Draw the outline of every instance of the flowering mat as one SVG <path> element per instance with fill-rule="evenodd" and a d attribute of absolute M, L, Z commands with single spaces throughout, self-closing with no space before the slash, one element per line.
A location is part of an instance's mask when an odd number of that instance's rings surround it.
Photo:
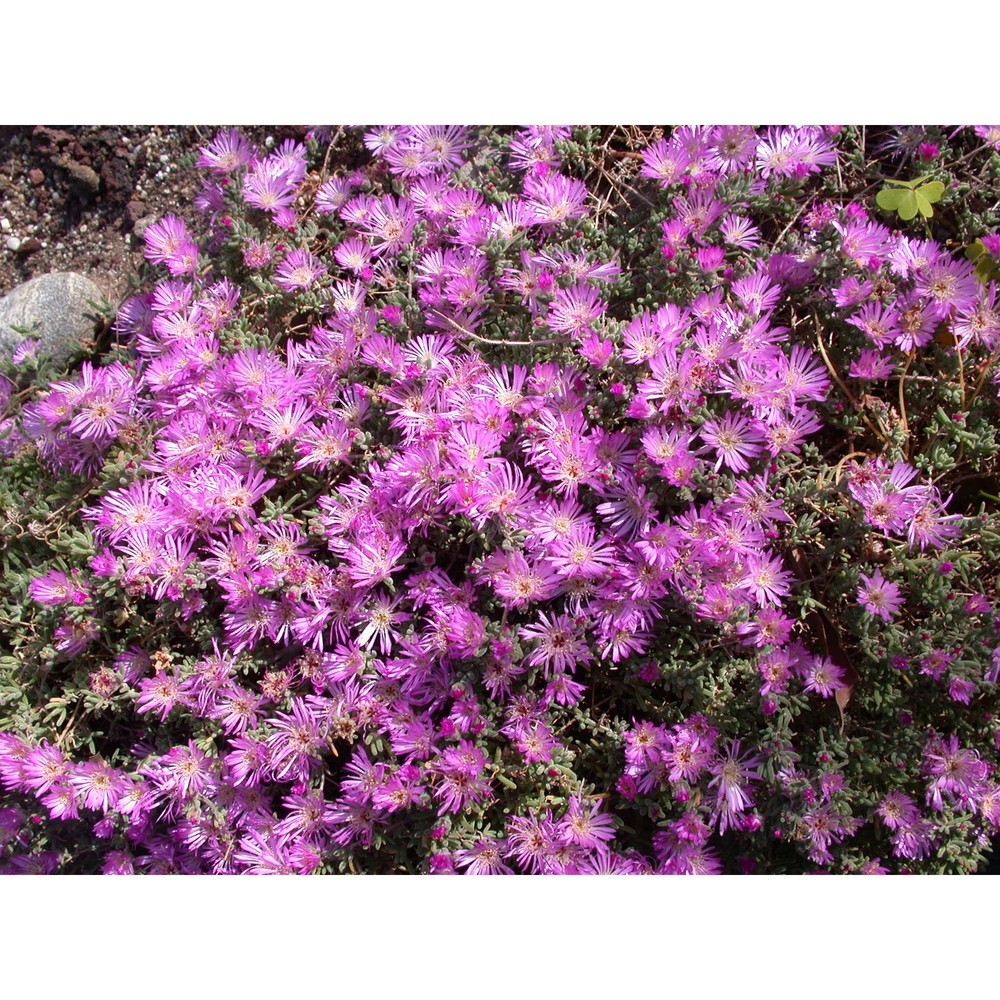
<path fill-rule="evenodd" d="M 0 867 L 8 873 L 961 873 L 983 868 L 1000 821 L 997 578 L 1000 555 L 998 444 L 1000 127 L 417 127 L 313 128 L 303 140 L 259 143 L 225 128 L 197 151 L 201 190 L 143 231 L 144 266 L 121 305 L 106 308 L 94 345 L 57 365 L 29 335 L 2 364 L 1 407 Z"/>

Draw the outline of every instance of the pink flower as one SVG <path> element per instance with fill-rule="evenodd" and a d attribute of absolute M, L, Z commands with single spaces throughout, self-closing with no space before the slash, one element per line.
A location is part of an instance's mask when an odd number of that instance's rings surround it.
<path fill-rule="evenodd" d="M 197 166 L 206 168 L 215 174 L 226 175 L 250 163 L 256 152 L 251 143 L 235 129 L 219 132 L 208 145 L 199 149 L 200 155 Z"/>
<path fill-rule="evenodd" d="M 74 602 L 74 595 L 80 586 L 70 580 L 65 573 L 57 570 L 52 570 L 47 573 L 32 580 L 29 586 L 29 593 L 32 599 L 44 605 L 56 606 Z"/>
<path fill-rule="evenodd" d="M 824 697 L 830 697 L 840 688 L 844 686 L 845 675 L 844 670 L 825 657 L 814 657 L 807 670 L 804 690 L 816 692 Z"/>
<path fill-rule="evenodd" d="M 782 561 L 780 556 L 770 556 L 765 552 L 749 556 L 740 585 L 761 605 L 780 604 L 781 598 L 789 594 L 792 573 L 782 569 Z"/>
<path fill-rule="evenodd" d="M 616 835 L 614 821 L 610 815 L 600 813 L 601 800 L 594 801 L 585 807 L 582 796 L 572 796 L 569 801 L 567 812 L 557 826 L 557 830 L 564 843 L 579 846 L 585 849 L 594 849 L 614 839 Z"/>
<path fill-rule="evenodd" d="M 754 458 L 762 452 L 764 439 L 751 420 L 728 410 L 721 420 L 710 419 L 705 421 L 700 430 L 700 435 L 709 447 L 716 451 L 717 457 L 714 467 L 717 472 L 723 464 L 734 472 L 744 472 L 750 468 L 747 458 Z"/>
<path fill-rule="evenodd" d="M 718 819 L 720 834 L 733 824 L 738 816 L 754 803 L 747 789 L 751 782 L 761 778 L 759 767 L 763 762 L 763 758 L 748 751 L 740 756 L 741 740 L 732 740 L 725 754 L 720 754 L 713 763 L 711 770 L 714 776 L 708 784 L 716 789 L 716 800 L 713 819 Z"/>
<path fill-rule="evenodd" d="M 948 694 L 951 699 L 962 704 L 969 705 L 972 697 L 976 691 L 976 686 L 973 682 L 957 677 L 952 677 L 949 682 Z"/>
<path fill-rule="evenodd" d="M 274 272 L 274 282 L 288 292 L 308 289 L 319 277 L 326 273 L 326 268 L 315 259 L 310 252 L 304 249 L 295 249 L 288 254 Z"/>
<path fill-rule="evenodd" d="M 870 576 L 860 573 L 861 585 L 858 591 L 858 601 L 867 612 L 879 617 L 888 623 L 906 601 L 901 597 L 898 585 L 885 580 L 880 570 L 876 569 L 875 573 Z"/>
<path fill-rule="evenodd" d="M 585 203 L 589 193 L 585 184 L 579 180 L 568 178 L 558 173 L 540 177 L 530 176 L 525 181 L 524 189 L 532 215 L 532 223 L 552 225 L 586 215 Z"/>

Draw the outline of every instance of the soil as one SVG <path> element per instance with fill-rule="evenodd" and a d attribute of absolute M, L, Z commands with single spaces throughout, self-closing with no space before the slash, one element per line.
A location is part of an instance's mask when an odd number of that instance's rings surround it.
<path fill-rule="evenodd" d="M 142 241 L 134 231 L 156 218 L 189 204 L 198 183 L 195 170 L 181 166 L 183 157 L 212 136 L 189 127 L 36 127 L 0 127 L 0 227 L 0 292 L 6 293 L 23 281 L 52 271 L 77 271 L 91 278 L 114 306 L 126 295 L 129 275 L 136 272 L 142 261 Z"/>
<path fill-rule="evenodd" d="M 171 212 L 187 217 L 192 211 L 192 201 L 201 181 L 193 165 L 199 147 L 209 142 L 219 130 L 213 126 L 0 126 L 0 296 L 31 277 L 55 271 L 76 271 L 89 277 L 101 288 L 109 302 L 116 307 L 128 293 L 128 278 L 137 273 L 143 261 L 141 233 L 148 224 Z M 302 138 L 305 128 L 260 126 L 242 129 L 261 144 L 270 135 L 276 142 L 286 137 Z"/>

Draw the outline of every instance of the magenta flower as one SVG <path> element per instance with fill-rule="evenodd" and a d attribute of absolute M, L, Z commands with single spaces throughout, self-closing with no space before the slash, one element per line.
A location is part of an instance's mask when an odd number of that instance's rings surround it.
<path fill-rule="evenodd" d="M 992 146 L 996 150 L 1000 153 L 1000 125 L 976 125 L 973 129 L 976 136 Z"/>
<path fill-rule="evenodd" d="M 77 604 L 84 603 L 87 596 L 86 588 L 80 583 L 72 581 L 64 572 L 52 570 L 47 573 L 32 580 L 29 586 L 29 593 L 33 600 L 45 605 L 56 606 L 72 603 Z M 84 600 L 77 600 L 78 594 Z"/>
<path fill-rule="evenodd" d="M 44 793 L 67 775 L 71 766 L 59 748 L 44 742 L 31 750 L 23 764 L 24 785 L 38 794 Z"/>
<path fill-rule="evenodd" d="M 185 222 L 177 216 L 170 214 L 147 228 L 143 234 L 143 239 L 145 244 L 144 255 L 151 263 L 166 263 L 174 258 L 183 247 L 191 242 Z"/>
<path fill-rule="evenodd" d="M 663 139 L 646 148 L 642 154 L 644 164 L 640 175 L 656 180 L 663 188 L 667 188 L 681 179 L 691 162 L 691 156 L 674 137 L 670 139 Z"/>
<path fill-rule="evenodd" d="M 288 292 L 308 289 L 318 278 L 327 273 L 327 269 L 316 260 L 309 251 L 301 248 L 291 251 L 278 266 L 275 270 L 273 277 L 275 283 Z"/>
<path fill-rule="evenodd" d="M 755 421 L 728 410 L 721 420 L 710 419 L 705 421 L 700 430 L 700 435 L 709 447 L 716 451 L 717 457 L 714 467 L 717 472 L 723 464 L 735 472 L 743 472 L 749 469 L 748 458 L 754 458 L 762 452 L 764 439 L 755 426 Z"/>
<path fill-rule="evenodd" d="M 880 380 L 890 377 L 895 370 L 896 362 L 891 356 L 882 355 L 879 351 L 864 348 L 856 359 L 851 362 L 848 373 L 851 377 L 866 381 Z"/>
<path fill-rule="evenodd" d="M 585 804 L 582 796 L 571 796 L 566 813 L 556 825 L 557 834 L 561 837 L 564 843 L 578 846 L 588 850 L 592 850 L 615 839 L 616 833 L 614 819 L 609 815 L 600 813 L 601 801 L 595 800 Z"/>
<path fill-rule="evenodd" d="M 470 741 L 461 741 L 458 746 L 446 749 L 437 760 L 428 765 L 428 769 L 438 777 L 432 794 L 440 803 L 439 814 L 450 812 L 459 813 L 469 802 L 481 802 L 490 797 L 490 777 L 484 774 L 488 758 Z"/>
<path fill-rule="evenodd" d="M 164 722 L 172 709 L 179 704 L 186 704 L 186 685 L 171 673 L 162 670 L 153 677 L 142 680 L 139 685 L 140 694 L 136 704 L 136 711 L 140 714 L 155 712 L 159 714 L 160 721 Z"/>
<path fill-rule="evenodd" d="M 845 674 L 843 668 L 833 663 L 829 658 L 816 656 L 811 659 L 806 671 L 804 690 L 808 692 L 815 692 L 824 697 L 831 697 L 837 690 L 845 685 Z"/>
<path fill-rule="evenodd" d="M 709 767 L 713 776 L 708 787 L 717 789 L 712 821 L 718 821 L 720 834 L 724 833 L 753 802 L 752 797 L 748 790 L 751 783 L 762 778 L 760 767 L 764 759 L 750 750 L 740 755 L 741 741 L 737 739 L 732 741 L 724 754 L 719 754 Z"/>
<path fill-rule="evenodd" d="M 525 763 L 530 764 L 536 762 L 547 763 L 552 760 L 553 751 L 561 746 L 547 726 L 539 721 L 534 721 L 519 729 L 514 741 L 515 748 L 524 756 Z"/>
<path fill-rule="evenodd" d="M 759 605 L 780 604 L 781 598 L 788 595 L 793 574 L 789 571 L 783 570 L 781 556 L 769 555 L 766 551 L 751 555 L 747 561 L 740 584 L 748 592 Z"/>
<path fill-rule="evenodd" d="M 878 814 L 889 829 L 896 830 L 912 824 L 920 818 L 920 810 L 910 797 L 898 791 L 892 791 L 883 798 L 876 810 Z"/>
<path fill-rule="evenodd" d="M 69 776 L 69 784 L 79 797 L 85 808 L 106 812 L 115 804 L 124 788 L 123 777 L 120 772 L 99 760 L 77 764 Z"/>
<path fill-rule="evenodd" d="M 559 837 L 550 812 L 546 811 L 543 815 L 515 816 L 510 818 L 507 827 L 507 856 L 514 858 L 522 870 L 529 874 L 538 874 L 547 870 L 551 859 L 559 843 Z"/>
<path fill-rule="evenodd" d="M 250 163 L 254 157 L 256 152 L 252 144 L 237 130 L 231 129 L 218 133 L 208 145 L 199 149 L 200 155 L 197 166 L 206 168 L 215 174 L 224 176 Z"/>
<path fill-rule="evenodd" d="M 895 584 L 885 580 L 880 570 L 876 569 L 873 575 L 860 574 L 861 586 L 858 591 L 858 601 L 867 612 L 879 617 L 888 623 L 906 601 L 900 595 L 900 588 Z"/>
<path fill-rule="evenodd" d="M 546 323 L 552 330 L 580 337 L 585 333 L 591 332 L 592 324 L 606 311 L 607 307 L 594 287 L 584 282 L 573 287 L 557 291 L 546 319 Z"/>
<path fill-rule="evenodd" d="M 591 655 L 578 627 L 569 616 L 554 614 L 550 617 L 540 611 L 537 624 L 521 627 L 520 636 L 535 643 L 525 662 L 530 666 L 540 666 L 546 678 L 552 673 L 574 672 L 578 665 L 591 659 Z"/>
<path fill-rule="evenodd" d="M 586 186 L 583 182 L 557 174 L 538 177 L 529 176 L 525 182 L 524 189 L 529 207 L 533 214 L 532 221 L 537 224 L 552 225 L 584 216 L 586 212 L 585 203 L 589 194 Z"/>
<path fill-rule="evenodd" d="M 266 741 L 270 752 L 269 769 L 276 780 L 289 779 L 304 781 L 308 778 L 312 767 L 319 763 L 319 756 L 324 748 L 328 722 L 303 699 L 295 698 L 292 702 L 292 713 L 279 713 L 267 722 L 277 731 Z"/>
<path fill-rule="evenodd" d="M 385 254 L 394 255 L 411 242 L 418 218 L 411 203 L 405 198 L 397 199 L 388 195 L 371 204 L 364 221 L 359 227 L 361 234 L 372 240 L 372 251 L 375 256 Z"/>
<path fill-rule="evenodd" d="M 245 175 L 243 186 L 244 198 L 248 204 L 273 214 L 280 209 L 291 207 L 297 194 L 298 184 L 287 170 L 279 168 L 266 159 Z"/>
<path fill-rule="evenodd" d="M 961 748 L 957 736 L 951 735 L 945 738 L 932 737 L 925 746 L 922 763 L 922 772 L 929 780 L 926 791 L 927 804 L 936 811 L 942 810 L 946 800 L 962 809 L 974 809 L 978 796 L 986 787 L 990 767 L 980 757 L 976 750 Z"/>
<path fill-rule="evenodd" d="M 458 867 L 466 870 L 467 874 L 476 875 L 488 875 L 515 874 L 502 860 L 505 852 L 506 842 L 492 838 L 478 839 L 471 848 L 457 850 L 454 855 L 454 862 Z"/>

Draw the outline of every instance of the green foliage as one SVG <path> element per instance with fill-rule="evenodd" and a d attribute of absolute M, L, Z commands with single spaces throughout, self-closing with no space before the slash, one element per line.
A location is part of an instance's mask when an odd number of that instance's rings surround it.
<path fill-rule="evenodd" d="M 943 182 L 936 180 L 924 183 L 928 179 L 924 176 L 908 182 L 887 179 L 887 184 L 891 186 L 882 189 L 876 196 L 877 205 L 886 211 L 895 211 L 903 221 L 911 221 L 918 213 L 927 220 L 934 215 L 933 205 L 940 201 L 945 189 Z"/>

